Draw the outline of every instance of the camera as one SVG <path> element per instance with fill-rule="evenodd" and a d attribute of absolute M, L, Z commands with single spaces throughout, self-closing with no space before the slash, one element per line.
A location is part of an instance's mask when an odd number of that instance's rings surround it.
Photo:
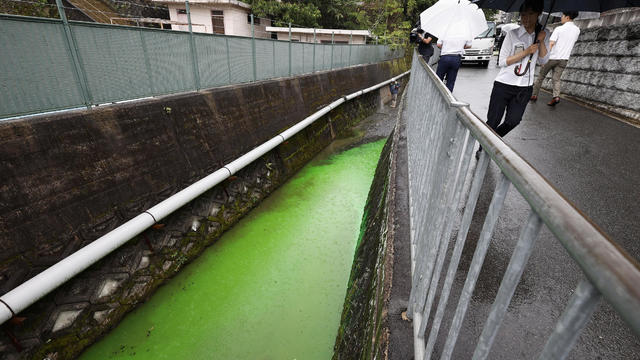
<path fill-rule="evenodd" d="M 410 43 L 414 43 L 418 44 L 421 42 L 419 36 L 419 34 L 423 34 L 424 32 L 425 31 L 418 27 L 415 28 L 410 31 L 409 39 Z"/>

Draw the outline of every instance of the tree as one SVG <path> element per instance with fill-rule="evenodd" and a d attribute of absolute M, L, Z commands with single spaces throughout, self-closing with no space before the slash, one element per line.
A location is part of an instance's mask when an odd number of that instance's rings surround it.
<path fill-rule="evenodd" d="M 47 0 L 31 0 L 28 2 L 6 1 L 0 1 L 0 13 L 4 13 L 8 14 L 39 17 L 58 18 L 58 11 L 55 5 L 50 4 Z"/>

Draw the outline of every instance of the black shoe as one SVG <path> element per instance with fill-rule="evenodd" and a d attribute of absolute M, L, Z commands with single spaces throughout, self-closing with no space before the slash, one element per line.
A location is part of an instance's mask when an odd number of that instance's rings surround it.
<path fill-rule="evenodd" d="M 556 105 L 560 102 L 560 98 L 558 97 L 554 97 L 547 105 L 551 106 L 555 106 Z"/>

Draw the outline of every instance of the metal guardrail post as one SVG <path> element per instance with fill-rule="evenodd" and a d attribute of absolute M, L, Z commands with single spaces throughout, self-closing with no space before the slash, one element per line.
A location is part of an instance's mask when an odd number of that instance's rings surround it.
<path fill-rule="evenodd" d="M 291 26 L 291 22 L 289 22 L 289 76 L 293 75 L 292 74 L 292 41 Z"/>
<path fill-rule="evenodd" d="M 231 76 L 230 54 L 230 53 L 228 36 L 225 36 L 226 54 L 227 58 L 228 72 L 228 83 L 230 84 L 232 83 Z"/>
<path fill-rule="evenodd" d="M 67 45 L 68 45 L 73 64 L 74 72 L 76 75 L 84 101 L 86 107 L 91 108 L 92 101 L 85 73 L 81 63 L 76 44 L 67 19 L 62 2 L 61 0 L 56 0 L 57 9 L 62 20 Z"/>
<path fill-rule="evenodd" d="M 312 72 L 315 72 L 316 53 L 316 30 L 314 27 L 313 32 L 314 30 L 313 43 L 313 51 Z"/>
<path fill-rule="evenodd" d="M 251 27 L 252 47 L 252 61 L 253 77 L 253 81 L 257 81 L 257 70 L 256 57 L 255 38 L 254 19 L 254 15 L 250 14 Z"/>
<path fill-rule="evenodd" d="M 185 0 L 185 5 L 187 16 L 188 22 L 188 26 L 190 37 L 190 47 L 192 60 L 192 64 L 194 77 L 195 87 L 197 91 L 201 89 L 197 60 L 197 54 L 195 45 L 195 41 L 192 29 L 192 25 L 190 11 L 189 1 Z"/>
<path fill-rule="evenodd" d="M 352 29 L 350 33 L 349 48 L 349 61 L 348 65 L 351 66 L 351 56 L 353 44 L 353 31 Z"/>
<path fill-rule="evenodd" d="M 330 69 L 333 69 L 334 57 L 334 31 L 332 31 L 331 44 L 331 65 Z"/>
<path fill-rule="evenodd" d="M 150 85 L 151 93 L 155 95 L 155 86 L 154 86 L 152 73 L 150 61 L 149 62 L 148 50 L 145 39 L 144 34 L 144 32 L 140 26 L 139 31 L 139 33 L 141 41 L 142 50 L 145 63 L 146 70 Z"/>

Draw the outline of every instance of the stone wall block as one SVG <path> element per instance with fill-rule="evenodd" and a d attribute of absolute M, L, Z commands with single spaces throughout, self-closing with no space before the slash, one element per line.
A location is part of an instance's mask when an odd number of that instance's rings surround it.
<path fill-rule="evenodd" d="M 59 336 L 60 334 L 67 333 L 73 329 L 73 325 L 89 307 L 89 303 L 76 303 L 72 304 L 67 304 L 59 306 L 52 314 L 46 325 L 47 330 L 42 334 L 46 337 L 54 334 Z"/>
<path fill-rule="evenodd" d="M 0 293 L 4 294 L 21 284 L 29 272 L 30 264 L 21 257 L 16 257 L 7 262 L 0 263 Z"/>
<path fill-rule="evenodd" d="M 579 38 L 578 42 L 585 41 L 593 41 L 597 40 L 598 36 L 598 32 L 599 28 L 597 28 L 593 29 L 581 30 L 580 38 Z"/>
<path fill-rule="evenodd" d="M 56 304 L 76 303 L 85 302 L 89 302 L 93 293 L 99 285 L 90 277 L 83 276 L 81 277 L 75 278 L 63 285 L 60 291 L 55 294 L 55 300 Z"/>
<path fill-rule="evenodd" d="M 92 295 L 91 300 L 91 304 L 100 304 L 102 303 L 113 302 L 115 297 L 121 292 L 121 288 L 125 282 L 129 279 L 130 275 L 129 273 L 117 273 L 113 274 L 108 274 L 92 279 L 86 279 L 85 282 L 92 282 L 95 290 Z"/>

